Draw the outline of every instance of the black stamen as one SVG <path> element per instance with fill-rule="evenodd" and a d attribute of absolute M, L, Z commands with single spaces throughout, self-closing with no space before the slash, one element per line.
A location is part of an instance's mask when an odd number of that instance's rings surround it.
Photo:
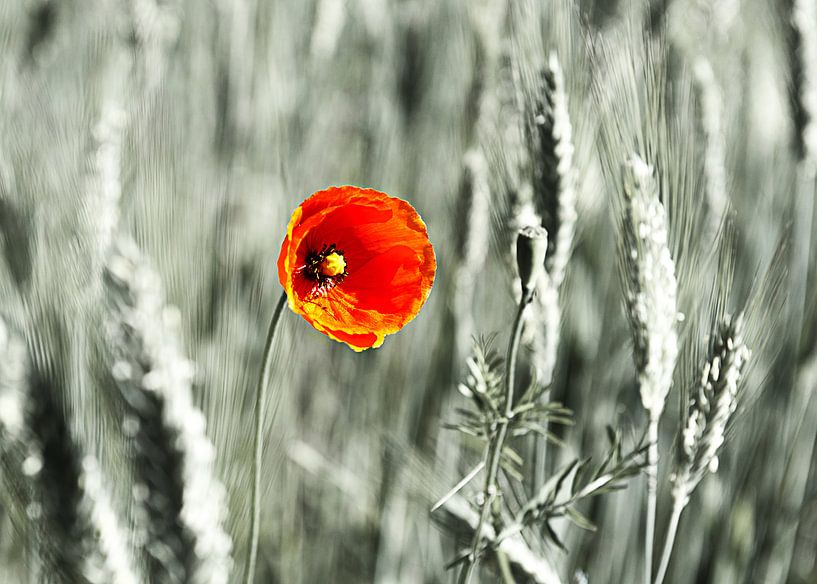
<path fill-rule="evenodd" d="M 348 272 L 345 268 L 343 273 L 332 276 L 327 276 L 321 272 L 321 265 L 325 258 L 334 253 L 343 256 L 343 252 L 337 248 L 336 243 L 327 245 L 323 244 L 320 251 L 308 251 L 306 258 L 306 263 L 303 272 L 306 278 L 313 282 L 312 296 L 324 295 L 347 276 Z"/>

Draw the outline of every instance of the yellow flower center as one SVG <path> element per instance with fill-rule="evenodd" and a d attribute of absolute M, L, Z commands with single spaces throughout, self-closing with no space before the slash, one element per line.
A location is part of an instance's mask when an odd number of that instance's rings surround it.
<path fill-rule="evenodd" d="M 332 252 L 324 257 L 319 266 L 320 273 L 326 277 L 333 277 L 344 273 L 346 266 L 344 256 L 336 252 Z"/>

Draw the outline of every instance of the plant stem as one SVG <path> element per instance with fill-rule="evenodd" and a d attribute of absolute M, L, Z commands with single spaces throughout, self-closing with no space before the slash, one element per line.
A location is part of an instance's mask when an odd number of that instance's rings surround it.
<path fill-rule="evenodd" d="M 547 388 L 542 397 L 544 402 L 550 399 L 558 350 L 561 316 L 559 305 L 559 287 L 554 284 L 553 280 L 549 279 L 546 288 L 542 291 L 545 308 L 544 320 L 545 349 L 547 353 L 546 360 L 546 367 L 543 377 L 537 381 Z M 535 435 L 531 437 L 533 445 L 533 471 L 530 475 L 529 487 L 530 495 L 534 496 L 546 480 L 546 473 L 548 442 L 547 435 L 539 436 Z M 547 432 L 549 424 L 546 417 L 542 422 L 542 428 Z"/>
<path fill-rule="evenodd" d="M 269 374 L 272 357 L 272 346 L 278 323 L 287 299 L 286 293 L 282 293 L 275 308 L 268 330 L 264 349 L 263 364 L 256 388 L 254 431 L 254 451 L 251 519 L 249 548 L 245 568 L 245 584 L 253 584 L 256 567 L 260 527 L 261 505 L 261 495 L 260 490 L 263 447 L 263 435 L 264 417 Z"/>
<path fill-rule="evenodd" d="M 506 358 L 506 375 L 505 418 L 510 419 L 513 414 L 513 401 L 515 382 L 515 372 L 519 346 L 523 327 L 523 319 L 525 310 L 532 300 L 532 292 L 521 299 L 518 308 L 514 322 Z"/>
<path fill-rule="evenodd" d="M 503 581 L 503 584 L 516 584 L 515 580 L 514 580 L 509 561 L 505 554 L 498 550 L 496 555 Z"/>
<path fill-rule="evenodd" d="M 648 439 L 649 443 L 647 455 L 648 460 L 647 471 L 647 488 L 648 492 L 647 511 L 645 534 L 645 584 L 651 584 L 652 578 L 653 553 L 657 498 L 657 477 L 658 455 L 658 424 L 659 416 L 650 412 L 650 419 L 648 429 Z"/>
<path fill-rule="evenodd" d="M 673 504 L 673 508 L 660 562 L 654 584 L 662 584 L 667 571 L 681 515 L 684 505 L 682 499 L 675 497 Z"/>
<path fill-rule="evenodd" d="M 502 452 L 507 435 L 508 425 L 513 414 L 513 402 L 515 379 L 515 371 L 523 323 L 524 312 L 532 298 L 532 294 L 524 295 L 519 304 L 513 325 L 506 358 L 505 391 L 505 404 L 503 416 L 498 422 L 498 429 L 495 439 L 489 444 L 486 455 L 488 470 L 484 486 L 482 508 L 472 544 L 472 550 L 460 573 L 459 584 L 469 584 L 474 569 L 478 561 L 482 530 L 487 521 L 497 493 L 497 479 L 500 466 Z"/>

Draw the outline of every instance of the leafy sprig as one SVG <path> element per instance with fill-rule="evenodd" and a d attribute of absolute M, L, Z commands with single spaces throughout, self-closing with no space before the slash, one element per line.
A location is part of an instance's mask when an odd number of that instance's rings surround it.
<path fill-rule="evenodd" d="M 540 525 L 543 533 L 560 548 L 564 550 L 564 546 L 551 524 L 553 520 L 565 517 L 577 526 L 583 529 L 594 531 L 596 527 L 575 507 L 583 500 L 625 488 L 625 481 L 639 474 L 646 465 L 645 453 L 648 446 L 643 438 L 632 451 L 624 454 L 620 433 L 608 427 L 611 445 L 601 463 L 594 464 L 591 457 L 573 460 L 541 487 L 537 494 L 528 501 L 516 515 L 515 520 L 504 529 L 497 539 L 500 541 L 506 537 L 535 525 Z"/>
<path fill-rule="evenodd" d="M 492 509 L 493 523 L 497 530 L 497 536 L 485 542 L 479 553 L 494 549 L 503 541 L 537 525 L 544 536 L 560 548 L 564 546 L 552 524 L 555 519 L 566 518 L 582 529 L 594 530 L 596 526 L 577 509 L 578 504 L 587 499 L 623 488 L 626 480 L 639 474 L 646 464 L 647 441 L 642 437 L 630 452 L 624 451 L 620 432 L 608 427 L 610 446 L 600 463 L 588 458 L 573 460 L 541 487 L 535 495 L 503 521 L 503 514 L 496 508 Z M 458 387 L 460 393 L 471 400 L 470 408 L 457 408 L 458 420 L 445 426 L 490 444 L 499 428 L 504 425 L 509 436 L 518 437 L 534 434 L 558 444 L 562 443 L 548 428 L 548 424 L 573 425 L 572 412 L 560 403 L 542 399 L 547 389 L 534 377 L 507 415 L 503 407 L 504 387 L 503 361 L 491 346 L 494 336 L 475 339 L 472 356 L 467 360 L 467 373 Z M 504 444 L 501 455 L 501 466 L 509 476 L 521 481 L 523 459 L 511 448 Z M 432 508 L 437 509 L 451 499 L 485 468 L 485 461 L 481 461 Z M 474 555 L 465 551 L 449 564 L 453 567 Z"/>
<path fill-rule="evenodd" d="M 547 388 L 533 377 L 525 391 L 512 408 L 511 415 L 506 417 L 502 409 L 504 373 L 502 359 L 491 346 L 494 336 L 474 339 L 473 353 L 466 362 L 468 371 L 464 379 L 458 386 L 460 393 L 471 400 L 473 408 L 457 408 L 458 421 L 444 426 L 485 440 L 493 433 L 498 423 L 508 422 L 510 436 L 517 437 L 535 433 L 554 443 L 560 444 L 558 437 L 547 429 L 547 423 L 573 425 L 572 411 L 558 402 L 545 402 L 541 399 Z"/>

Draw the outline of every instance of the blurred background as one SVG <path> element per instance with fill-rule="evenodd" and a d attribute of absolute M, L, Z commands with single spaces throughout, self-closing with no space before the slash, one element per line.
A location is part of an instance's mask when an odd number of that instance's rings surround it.
<path fill-rule="evenodd" d="M 772 0 L 534 1 L 470 0 L 4 0 L 0 7 L 0 311 L 30 338 L 54 338 L 31 313 L 58 314 L 71 378 L 61 395 L 76 443 L 98 457 L 120 513 L 131 516 L 131 485 L 122 477 L 121 424 L 105 407 L 108 386 L 99 303 L 91 293 L 109 244 L 119 233 L 131 235 L 161 277 L 167 300 L 178 308 L 183 350 L 197 366 L 192 398 L 203 411 L 216 453 L 215 473 L 227 489 L 226 529 L 233 538 L 233 581 L 241 582 L 249 522 L 253 399 L 267 325 L 280 290 L 275 264 L 290 214 L 305 197 L 329 185 L 365 185 L 407 199 L 425 219 L 439 261 L 435 287 L 420 315 L 379 349 L 357 354 L 323 336 L 288 311 L 276 342 L 266 423 L 258 583 L 438 583 L 455 581 L 457 569 L 445 569 L 472 537 L 454 512 L 429 509 L 481 459 L 482 444 L 446 427 L 469 401 L 457 392 L 474 336 L 496 334 L 496 349 L 506 344 L 516 304 L 512 237 L 528 196 L 518 168 L 526 158 L 523 122 L 536 80 L 552 52 L 560 60 L 572 129 L 576 191 L 576 233 L 561 295 L 561 333 L 550 395 L 574 411 L 575 425 L 553 429 L 564 444 L 548 446 L 544 478 L 575 458 L 604 455 L 611 426 L 633 447 L 644 426 L 619 271 L 615 212 L 622 185 L 606 169 L 622 164 L 638 149 L 660 173 L 679 285 L 679 309 L 689 317 L 681 337 L 690 347 L 706 345 L 711 305 L 748 306 L 752 366 L 716 472 L 704 478 L 682 520 L 667 582 L 817 583 L 817 422 L 813 218 L 817 11 L 794 17 L 803 4 Z M 582 502 L 579 508 L 597 527 L 589 532 L 561 519 L 553 523 L 565 549 L 534 528 L 523 540 L 535 556 L 546 558 L 563 582 L 636 582 L 643 571 L 644 476 L 635 476 L 624 489 Z M 0 582 L 32 582 L 31 524 L 8 491 L 0 501 Z M 698 380 L 701 363 L 692 348 L 679 366 L 661 430 L 662 460 L 670 461 L 685 394 Z M 670 511 L 670 464 L 663 464 L 659 480 L 659 535 Z M 476 580 L 493 583 L 501 578 L 487 559 Z M 512 488 L 517 504 L 530 496 L 522 482 Z M 476 481 L 460 493 L 472 502 L 482 482 Z"/>

